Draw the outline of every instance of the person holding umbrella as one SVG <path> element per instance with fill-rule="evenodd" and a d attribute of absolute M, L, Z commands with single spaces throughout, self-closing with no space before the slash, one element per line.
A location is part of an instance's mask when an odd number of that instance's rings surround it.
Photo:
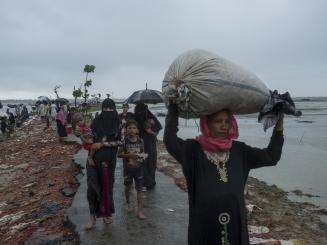
<path fill-rule="evenodd" d="M 158 132 L 163 128 L 157 118 L 153 115 L 146 104 L 142 103 L 137 103 L 135 109 L 135 119 L 138 123 L 140 131 L 140 135 L 144 142 L 144 150 L 147 155 L 148 153 L 148 158 L 144 161 L 143 168 L 144 182 L 144 186 L 149 190 L 153 189 L 156 184 L 155 178 L 155 174 L 157 163 L 157 136 Z"/>
<path fill-rule="evenodd" d="M 157 136 L 158 132 L 163 128 L 157 118 L 152 114 L 148 107 L 145 103 L 150 104 L 155 104 L 163 102 L 163 98 L 161 92 L 156 90 L 148 89 L 146 83 L 146 89 L 133 92 L 133 94 L 126 99 L 125 103 L 132 103 L 136 104 L 134 111 L 134 117 L 137 122 L 139 126 L 139 133 L 144 142 L 144 151 L 148 156 L 143 165 L 144 186 L 149 190 L 153 189 L 156 184 L 155 178 L 155 174 L 157 162 Z"/>

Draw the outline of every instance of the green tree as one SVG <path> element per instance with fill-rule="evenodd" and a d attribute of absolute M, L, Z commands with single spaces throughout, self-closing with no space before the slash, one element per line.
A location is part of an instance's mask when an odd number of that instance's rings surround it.
<path fill-rule="evenodd" d="M 84 91 L 83 96 L 85 104 L 87 101 L 87 99 L 90 95 L 87 88 L 91 86 L 92 84 L 92 80 L 90 79 L 88 79 L 89 73 L 94 73 L 95 69 L 95 66 L 93 65 L 85 65 L 84 70 L 84 71 L 86 74 L 86 76 L 84 84 Z"/>
<path fill-rule="evenodd" d="M 83 70 L 86 74 L 84 85 L 84 91 L 82 96 L 84 99 L 84 106 L 85 114 L 84 118 L 88 117 L 87 116 L 87 111 L 88 107 L 86 102 L 87 102 L 88 97 L 90 96 L 89 92 L 87 88 L 89 88 L 92 84 L 92 80 L 90 79 L 88 79 L 89 73 L 94 73 L 95 69 L 95 66 L 93 65 L 85 65 L 84 70 Z"/>
<path fill-rule="evenodd" d="M 83 94 L 82 90 L 80 89 L 82 88 L 75 89 L 75 85 L 74 88 L 74 89 L 72 94 L 75 100 L 75 107 L 77 107 L 77 98 L 81 98 Z"/>

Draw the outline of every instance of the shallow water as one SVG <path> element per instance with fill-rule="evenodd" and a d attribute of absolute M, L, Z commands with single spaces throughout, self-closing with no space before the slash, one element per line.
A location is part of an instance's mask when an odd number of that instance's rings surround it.
<path fill-rule="evenodd" d="M 267 167 L 251 171 L 250 175 L 266 182 L 269 184 L 274 184 L 287 191 L 291 191 L 299 189 L 306 193 L 320 196 L 311 198 L 305 197 L 300 197 L 290 193 L 289 198 L 294 201 L 309 202 L 316 204 L 323 208 L 327 208 L 327 101 L 302 101 L 296 103 L 296 108 L 302 110 L 303 115 L 299 118 L 290 116 L 286 116 L 284 122 L 284 129 L 285 139 L 282 157 L 280 161 L 276 167 Z M 257 114 L 237 116 L 240 136 L 239 140 L 256 147 L 263 148 L 268 145 L 272 130 L 271 128 L 265 133 L 261 125 L 257 120 Z M 184 139 L 196 137 L 199 133 L 199 121 L 193 119 L 187 120 L 180 118 L 179 122 L 180 128 L 178 136 Z M 166 112 L 165 105 L 161 104 L 149 106 L 151 111 L 155 114 L 159 112 Z M 164 129 L 159 132 L 158 138 L 162 139 Z M 164 117 L 158 117 L 164 128 Z M 133 111 L 133 104 L 130 110 Z"/>
<path fill-rule="evenodd" d="M 275 184 L 287 191 L 299 189 L 306 193 L 321 196 L 313 198 L 301 198 L 294 195 L 290 195 L 290 199 L 297 201 L 306 201 L 311 202 L 327 209 L 327 102 L 299 102 L 296 107 L 303 109 L 303 116 L 299 118 L 291 117 L 286 117 L 284 124 L 285 143 L 284 144 L 282 158 L 276 167 L 267 167 L 251 171 L 250 175 L 265 181 L 270 184 Z M 267 146 L 272 130 L 270 129 L 265 133 L 262 128 L 261 124 L 257 122 L 257 115 L 237 116 L 240 134 L 239 140 L 244 142 L 252 146 L 263 148 Z M 184 119 L 180 119 L 180 129 L 178 135 L 182 138 L 194 138 L 199 134 L 198 127 L 198 121 L 188 119 L 186 127 Z M 159 138 L 162 140 L 163 130 L 159 133 Z M 164 126 L 164 118 L 160 117 L 159 119 Z"/>

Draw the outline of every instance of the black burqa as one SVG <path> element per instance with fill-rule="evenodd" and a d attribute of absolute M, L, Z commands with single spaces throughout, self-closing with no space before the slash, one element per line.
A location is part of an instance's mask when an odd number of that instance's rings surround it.
<path fill-rule="evenodd" d="M 227 182 L 221 181 L 217 166 L 210 162 L 207 158 L 199 143 L 195 139 L 184 140 L 177 137 L 178 127 L 178 112 L 176 105 L 170 105 L 166 119 L 164 138 L 164 142 L 168 151 L 181 165 L 187 182 L 189 203 L 189 212 L 188 245 L 216 244 L 245 245 L 249 244 L 246 211 L 244 194 L 244 190 L 250 169 L 268 166 L 276 165 L 281 156 L 283 141 L 283 132 L 274 131 L 267 148 L 263 149 L 256 148 L 249 146 L 242 142 L 233 141 L 230 151 L 229 159 L 226 163 L 226 169 L 228 178 Z"/>
<path fill-rule="evenodd" d="M 88 173 L 88 189 L 87 193 L 91 214 L 96 215 L 99 217 L 106 217 L 111 216 L 111 214 L 115 212 L 113 195 L 113 191 L 117 153 L 118 146 L 104 146 L 95 152 L 94 159 L 96 166 L 94 167 L 89 165 L 87 169 Z M 94 119 L 91 125 L 92 132 L 94 136 L 94 142 L 111 142 L 120 140 L 119 120 L 115 105 L 115 103 L 110 99 L 105 99 L 102 105 L 102 112 L 98 117 Z M 105 111 L 106 107 L 112 110 L 110 111 Z M 105 174 L 104 171 L 108 171 Z"/>
<path fill-rule="evenodd" d="M 157 139 L 156 135 L 162 128 L 161 124 L 155 116 L 151 113 L 146 104 L 138 103 L 135 108 L 134 115 L 135 119 L 138 123 L 140 132 L 140 136 L 144 142 L 144 150 L 148 155 L 147 159 L 145 160 L 143 164 L 144 186 L 148 188 L 148 189 L 152 189 L 156 184 L 155 175 L 157 164 Z M 152 129 L 156 133 L 155 135 L 147 133 L 145 130 L 146 124 L 150 124 Z"/>

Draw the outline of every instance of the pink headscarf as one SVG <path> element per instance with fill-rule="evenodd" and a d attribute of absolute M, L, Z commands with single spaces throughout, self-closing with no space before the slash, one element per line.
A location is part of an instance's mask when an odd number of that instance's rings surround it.
<path fill-rule="evenodd" d="M 64 126 L 65 122 L 65 117 L 64 113 L 62 109 L 60 109 L 58 113 L 57 111 L 56 118 L 56 120 L 59 120 Z"/>
<path fill-rule="evenodd" d="M 231 128 L 230 128 L 228 136 L 224 139 L 219 139 L 212 136 L 209 129 L 207 122 L 207 117 L 205 116 L 201 116 L 200 119 L 200 125 L 201 135 L 199 135 L 196 139 L 200 144 L 203 149 L 207 151 L 212 152 L 226 151 L 230 149 L 232 145 L 232 140 L 238 138 L 239 134 L 238 133 L 238 127 L 236 119 L 234 115 L 232 115 L 231 118 Z"/>

